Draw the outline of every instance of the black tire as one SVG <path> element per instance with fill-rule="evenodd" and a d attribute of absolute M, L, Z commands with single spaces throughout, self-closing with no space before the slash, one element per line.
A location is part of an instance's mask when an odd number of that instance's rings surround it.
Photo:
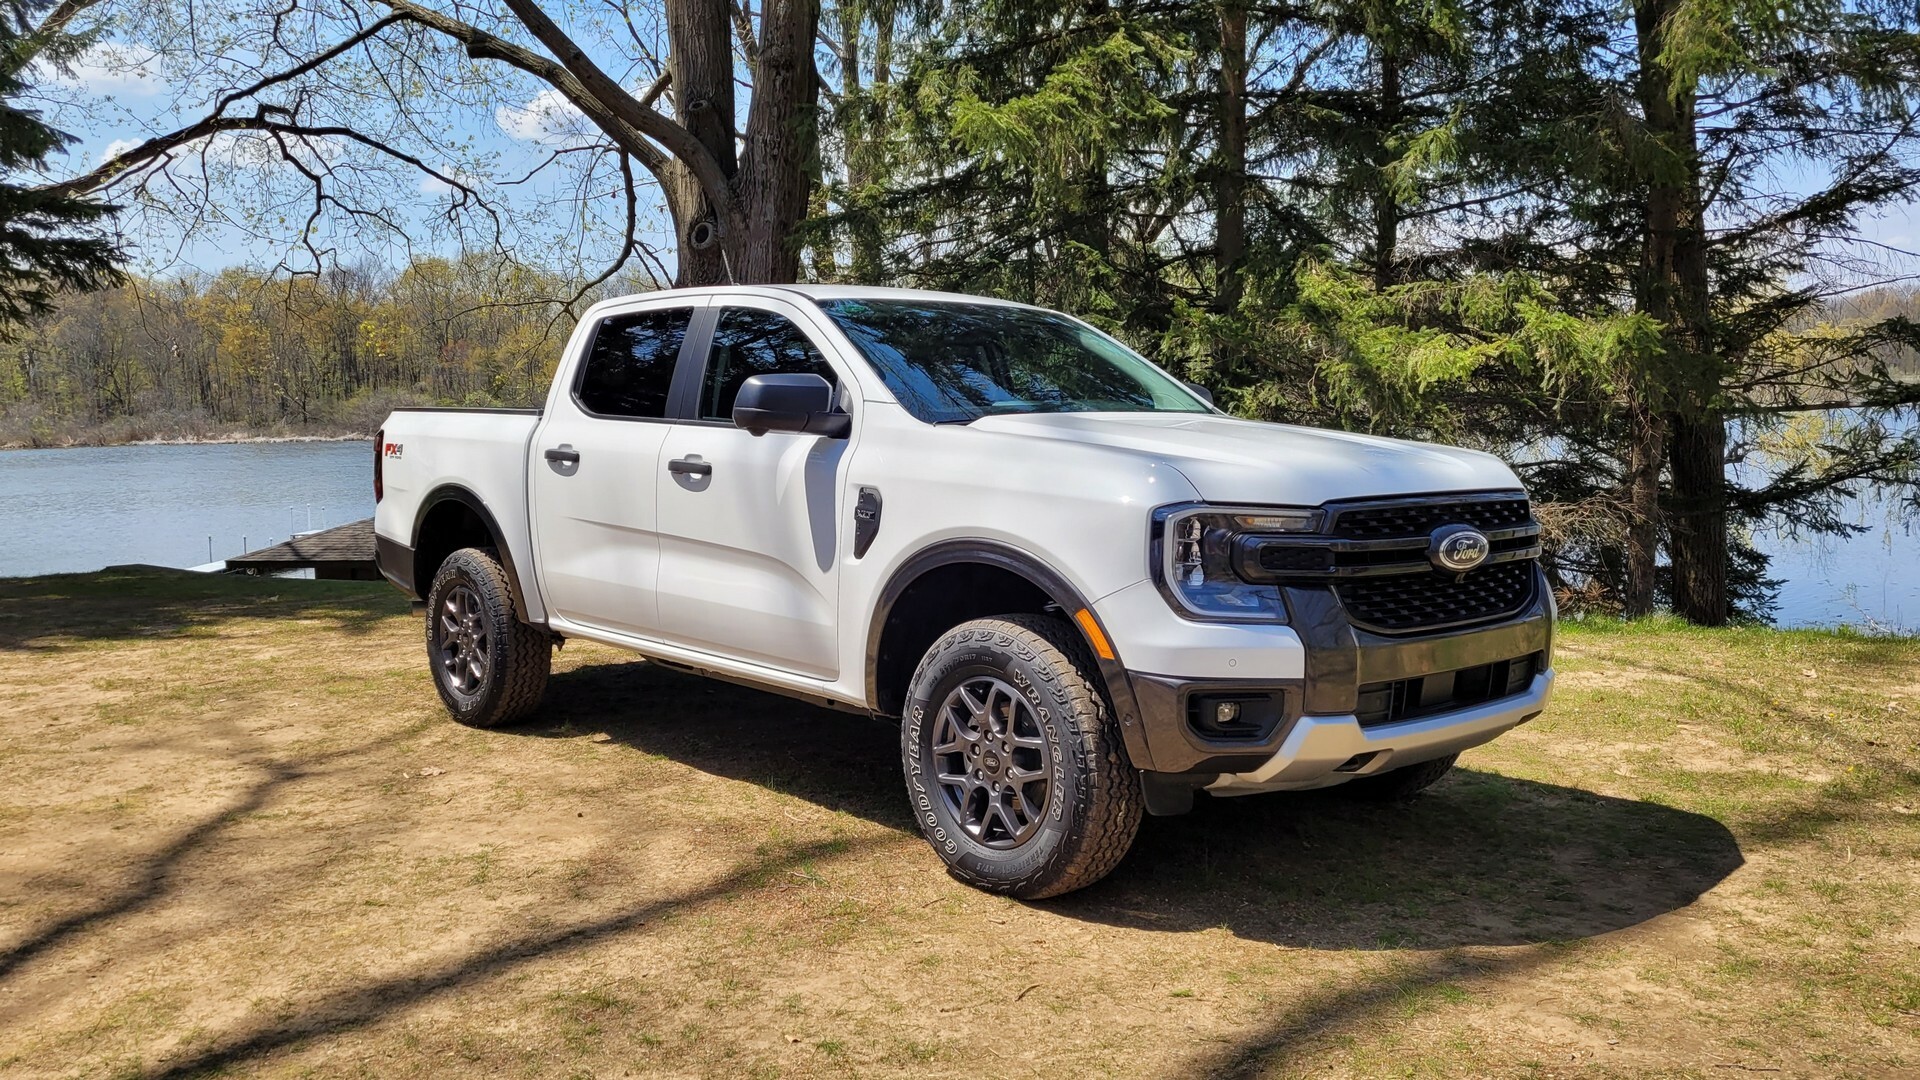
<path fill-rule="evenodd" d="M 1093 884 L 1111 872 L 1126 855 L 1139 828 L 1144 808 L 1139 775 L 1128 759 L 1083 639 L 1059 618 L 1020 614 L 970 621 L 948 632 L 925 654 L 910 683 L 902 726 L 902 755 L 909 798 L 920 830 L 957 879 L 986 891 L 1028 899 L 1056 896 Z M 988 714 L 1001 717 L 1003 734 L 994 736 Z M 972 826 L 963 820 L 977 806 L 984 808 Z"/>
<path fill-rule="evenodd" d="M 1372 776 L 1358 778 L 1336 787 L 1333 791 L 1348 797 L 1373 802 L 1402 802 L 1411 800 L 1443 777 L 1455 764 L 1458 754 L 1443 757 L 1391 770 Z"/>
<path fill-rule="evenodd" d="M 473 727 L 492 728 L 515 723 L 532 715 L 541 700 L 550 674 L 553 639 L 546 631 L 518 620 L 508 579 L 493 550 L 466 547 L 451 553 L 438 569 L 427 597 L 426 644 L 435 685 L 445 706 L 457 721 Z"/>

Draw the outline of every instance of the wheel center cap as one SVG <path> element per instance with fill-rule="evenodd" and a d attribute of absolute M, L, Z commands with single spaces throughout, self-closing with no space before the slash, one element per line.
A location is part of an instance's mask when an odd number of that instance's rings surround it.
<path fill-rule="evenodd" d="M 1001 761 L 998 755 L 989 751 L 983 758 L 983 766 L 987 771 L 996 773 L 1000 771 L 1001 767 Z"/>

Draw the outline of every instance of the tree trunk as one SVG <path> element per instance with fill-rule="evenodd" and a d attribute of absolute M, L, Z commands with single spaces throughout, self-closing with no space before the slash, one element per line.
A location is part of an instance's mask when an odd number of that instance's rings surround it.
<path fill-rule="evenodd" d="M 673 161 L 663 186 L 681 243 L 676 285 L 726 283 L 787 283 L 797 280 L 801 263 L 796 230 L 807 213 L 815 145 L 818 80 L 812 45 L 819 28 L 819 0 L 768 0 L 762 5 L 751 71 L 752 92 L 742 149 L 736 154 L 732 23 L 727 0 L 667 0 L 671 79 L 677 120 L 711 152 L 728 180 L 729 209 L 719 222 L 697 178 L 683 161 Z"/>
<path fill-rule="evenodd" d="M 1642 404 L 1636 402 L 1629 410 L 1629 444 L 1623 494 L 1626 514 L 1625 545 L 1626 582 L 1623 597 L 1623 614 L 1630 618 L 1644 617 L 1654 612 L 1659 526 L 1659 501 L 1664 442 L 1659 416 Z"/>
<path fill-rule="evenodd" d="M 738 174 L 734 135 L 734 61 L 728 0 L 666 0 L 669 53 L 668 65 L 676 119 L 715 157 L 727 178 Z M 683 286 L 723 283 L 729 279 L 722 255 L 722 238 L 733 222 L 717 222 L 699 180 L 684 161 L 672 162 L 662 184 L 678 240 L 678 264 L 675 284 Z"/>
<path fill-rule="evenodd" d="M 845 141 L 847 205 L 843 209 L 849 212 L 850 280 L 864 284 L 878 284 L 882 274 L 883 244 L 879 228 L 872 216 L 868 190 L 880 177 L 879 145 L 877 134 L 883 127 L 883 102 L 864 93 L 861 81 L 862 31 L 869 10 L 859 2 L 843 2 L 838 7 L 843 45 L 842 108 L 841 130 Z M 883 6 L 875 14 L 873 80 L 876 91 L 888 82 L 890 75 L 891 14 Z"/>
<path fill-rule="evenodd" d="M 1215 247 L 1216 311 L 1227 316 L 1236 311 L 1242 298 L 1246 233 L 1246 150 L 1247 128 L 1246 103 L 1248 73 L 1246 9 L 1239 0 L 1225 0 L 1219 11 L 1221 59 L 1215 199 L 1216 243 Z"/>
<path fill-rule="evenodd" d="M 1724 625 L 1730 615 L 1727 575 L 1729 558 L 1725 475 L 1727 431 L 1724 417 L 1712 410 L 1677 412 L 1668 422 L 1668 454 L 1672 485 L 1669 526 L 1673 568 L 1673 603 L 1676 614 L 1700 625 Z"/>
<path fill-rule="evenodd" d="M 745 134 L 745 153 L 733 182 L 731 219 L 725 244 L 736 280 L 742 283 L 788 283 L 797 280 L 800 256 L 796 229 L 807 213 L 811 169 L 816 163 L 818 77 L 813 48 L 819 25 L 819 0 L 764 0 L 760 16 L 761 31 L 753 74 L 753 92 Z"/>
<path fill-rule="evenodd" d="M 1090 147 L 1087 164 L 1072 197 L 1065 228 L 1066 235 L 1073 241 L 1094 254 L 1103 268 L 1112 267 L 1114 201 L 1110 187 L 1107 150 L 1103 144 Z M 1098 25 L 1110 11 L 1109 0 L 1085 0 L 1084 15 L 1087 25 Z M 1072 304 L 1085 302 L 1085 296 L 1073 297 L 1055 292 L 1056 302 Z"/>
<path fill-rule="evenodd" d="M 1643 259 L 1635 297 L 1641 309 L 1664 324 L 1667 352 L 1663 359 L 1664 405 L 1669 414 L 1662 425 L 1673 488 L 1668 526 L 1674 570 L 1674 610 L 1692 622 L 1718 626 L 1728 619 L 1724 419 L 1712 406 L 1721 382 L 1711 337 L 1710 291 L 1697 144 L 1696 88 L 1677 85 L 1661 58 L 1667 47 L 1666 31 L 1677 0 L 1643 0 L 1636 9 L 1640 72 L 1638 92 L 1648 133 L 1661 150 L 1648 167 Z"/>
<path fill-rule="evenodd" d="M 1376 288 L 1383 289 L 1400 282 L 1396 263 L 1400 206 L 1393 190 L 1388 171 L 1394 160 L 1392 142 L 1402 109 L 1401 63 L 1397 55 L 1387 46 L 1381 46 L 1379 65 L 1380 88 L 1378 128 L 1379 145 L 1376 153 L 1377 183 L 1374 211 L 1373 271 Z"/>

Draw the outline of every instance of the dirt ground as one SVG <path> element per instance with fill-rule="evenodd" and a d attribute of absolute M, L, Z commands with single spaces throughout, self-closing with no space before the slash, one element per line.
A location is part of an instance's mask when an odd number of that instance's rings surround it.
<path fill-rule="evenodd" d="M 446 719 L 428 680 L 417 621 L 384 586 L 228 579 L 123 570 L 0 584 L 0 1076 L 976 1076 L 1920 1076 L 1920 642 L 1609 623 L 1563 633 L 1559 697 L 1545 717 L 1482 749 L 1415 805 L 1380 809 L 1321 795 L 1204 801 L 1192 816 L 1149 820 L 1130 860 L 1107 883 L 1061 900 L 1026 905 L 957 886 L 909 827 L 892 727 L 670 672 L 609 649 L 572 643 L 562 652 L 541 720 L 510 732 L 467 731 Z"/>

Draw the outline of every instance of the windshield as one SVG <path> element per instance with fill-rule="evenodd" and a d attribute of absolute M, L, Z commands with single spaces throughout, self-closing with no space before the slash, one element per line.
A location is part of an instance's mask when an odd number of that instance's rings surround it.
<path fill-rule="evenodd" d="M 992 304 L 941 301 L 844 299 L 823 303 L 823 310 L 840 326 L 902 404 L 915 418 L 932 423 L 964 423 L 987 415 L 1081 411 L 1128 412 L 1164 411 L 1205 413 L 1211 410 L 1185 387 L 1118 342 L 1066 316 L 1040 310 Z"/>

